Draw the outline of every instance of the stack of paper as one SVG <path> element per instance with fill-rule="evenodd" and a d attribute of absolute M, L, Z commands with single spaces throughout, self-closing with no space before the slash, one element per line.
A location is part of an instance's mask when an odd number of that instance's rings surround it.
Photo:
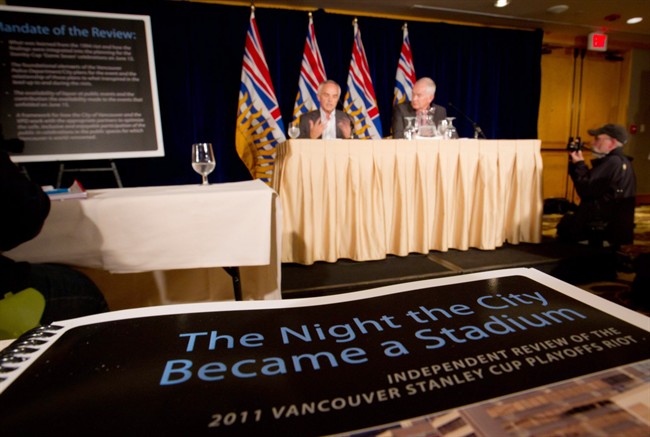
<path fill-rule="evenodd" d="M 81 184 L 75 179 L 72 185 L 68 188 L 56 188 L 49 186 L 42 187 L 45 193 L 49 196 L 51 200 L 55 200 L 78 199 L 87 198 L 87 193 Z"/>

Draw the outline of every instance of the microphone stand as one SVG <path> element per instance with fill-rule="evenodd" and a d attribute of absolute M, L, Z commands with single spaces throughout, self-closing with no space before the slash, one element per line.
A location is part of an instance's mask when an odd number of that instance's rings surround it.
<path fill-rule="evenodd" d="M 478 124 L 468 116 L 462 111 L 450 102 L 447 105 L 456 111 L 471 123 L 473 127 L 474 131 L 474 137 L 475 139 L 479 138 L 479 136 L 484 139 L 488 139 L 487 138 Z"/>

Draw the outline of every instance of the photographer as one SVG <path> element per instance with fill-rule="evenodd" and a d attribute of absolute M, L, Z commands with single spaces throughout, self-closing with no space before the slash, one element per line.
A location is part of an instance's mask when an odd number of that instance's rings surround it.
<path fill-rule="evenodd" d="M 591 152 L 597 157 L 591 161 L 591 170 L 584 161 L 581 145 L 569 145 L 569 173 L 580 199 L 580 204 L 575 212 L 570 212 L 565 215 L 557 226 L 557 234 L 560 239 L 573 242 L 588 240 L 593 243 L 605 240 L 615 248 L 623 244 L 633 243 L 634 213 L 636 189 L 636 179 L 630 160 L 623 153 L 622 147 L 627 140 L 627 134 L 623 125 L 607 124 L 599 128 L 587 132 L 595 137 Z"/>

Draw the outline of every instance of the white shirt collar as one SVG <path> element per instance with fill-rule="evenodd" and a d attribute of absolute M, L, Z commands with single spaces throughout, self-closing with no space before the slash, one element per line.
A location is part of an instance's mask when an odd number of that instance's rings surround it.
<path fill-rule="evenodd" d="M 321 107 L 320 111 L 321 115 L 321 122 L 325 125 L 322 134 L 322 139 L 336 139 L 336 123 L 335 110 L 331 114 L 329 120 L 327 118 L 327 114 Z"/>

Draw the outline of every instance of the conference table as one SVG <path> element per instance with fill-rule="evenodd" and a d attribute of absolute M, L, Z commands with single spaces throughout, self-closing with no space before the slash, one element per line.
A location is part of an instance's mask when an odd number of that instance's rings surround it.
<path fill-rule="evenodd" d="M 209 270 L 227 268 L 235 276 L 234 286 L 240 277 L 242 299 L 281 299 L 280 241 L 278 237 L 281 227 L 281 211 L 276 192 L 259 180 L 241 182 L 205 185 L 189 185 L 89 190 L 86 199 L 52 200 L 50 213 L 39 236 L 4 254 L 15 260 L 39 263 L 59 263 L 87 269 L 95 269 L 111 273 L 111 277 L 144 272 L 154 272 L 153 282 L 160 296 L 160 303 L 169 303 L 168 289 L 174 282 L 173 272 L 184 276 L 183 289 L 176 293 L 195 293 L 194 287 L 201 287 L 214 279 L 188 280 L 188 272 L 201 272 L 205 275 L 212 275 Z M 229 297 L 233 297 L 233 291 L 228 289 Z"/>
<path fill-rule="evenodd" d="M 540 243 L 543 210 L 541 140 L 426 139 L 404 140 L 288 140 L 279 146 L 275 164 L 274 187 L 280 197 L 283 213 L 281 262 L 307 264 L 319 261 L 335 262 L 339 259 L 362 261 L 383 259 L 389 254 L 403 256 L 413 253 L 427 253 L 431 251 L 466 250 L 473 248 L 492 250 L 506 243 Z"/>

